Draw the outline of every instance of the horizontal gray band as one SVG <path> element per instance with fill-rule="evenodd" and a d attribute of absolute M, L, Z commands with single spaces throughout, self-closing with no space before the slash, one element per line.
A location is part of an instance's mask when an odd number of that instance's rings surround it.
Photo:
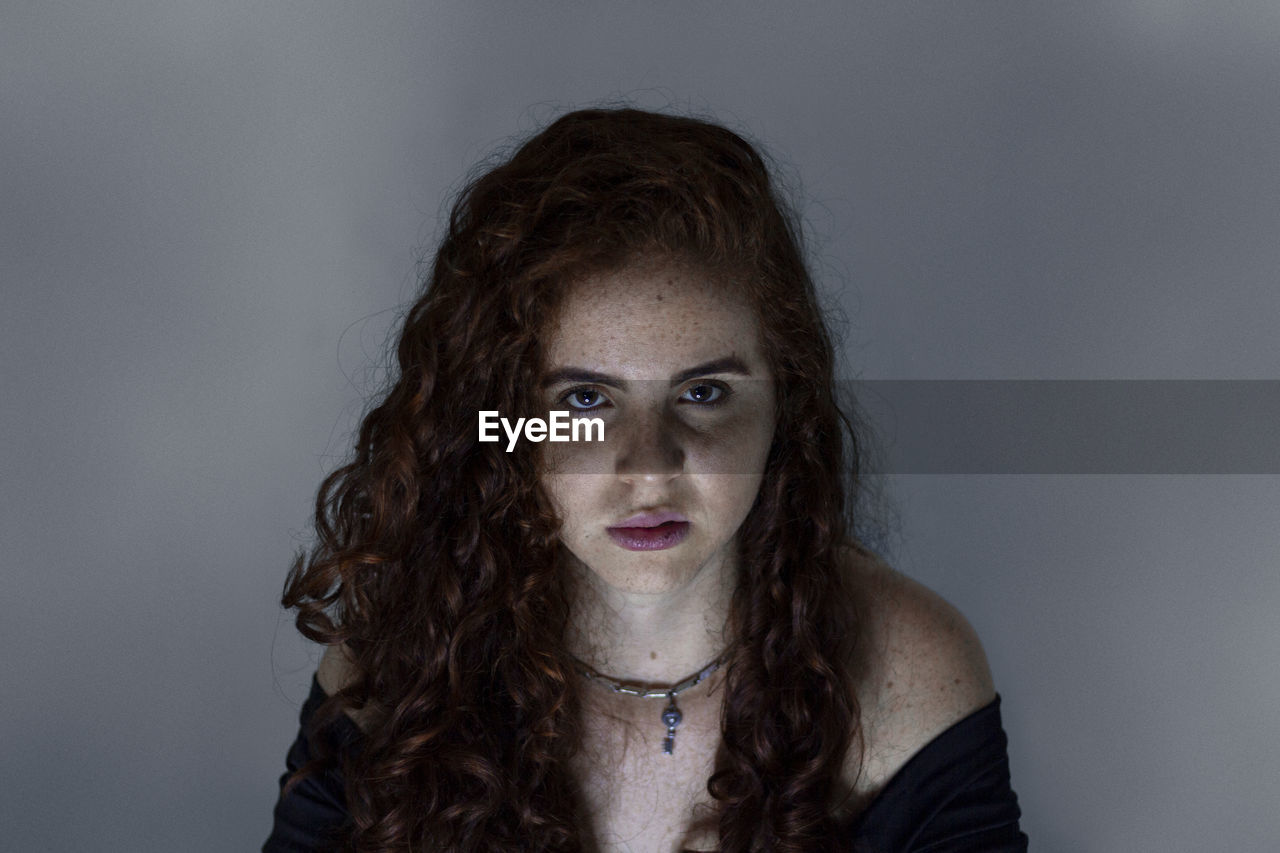
<path fill-rule="evenodd" d="M 853 380 L 840 383 L 843 400 L 852 393 L 860 412 L 873 428 L 869 474 L 1280 474 L 1280 380 Z"/>

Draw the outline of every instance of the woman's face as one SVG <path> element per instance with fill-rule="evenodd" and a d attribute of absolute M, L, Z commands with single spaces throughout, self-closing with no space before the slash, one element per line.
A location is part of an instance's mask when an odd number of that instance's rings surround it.
<path fill-rule="evenodd" d="M 762 352 L 753 309 L 730 288 L 716 288 L 694 268 L 664 263 L 585 278 L 572 288 L 545 344 L 543 397 L 548 409 L 603 420 L 604 440 L 541 444 L 542 483 L 563 523 L 560 538 L 567 551 L 599 579 L 621 593 L 660 594 L 681 590 L 700 572 L 722 568 L 736 572 L 736 533 L 755 500 L 774 430 L 774 386 Z M 679 519 L 654 528 L 665 514 Z"/>

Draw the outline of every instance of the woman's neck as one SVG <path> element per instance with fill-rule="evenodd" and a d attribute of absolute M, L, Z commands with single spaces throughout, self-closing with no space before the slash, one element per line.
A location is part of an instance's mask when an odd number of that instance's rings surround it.
<path fill-rule="evenodd" d="M 721 558 L 704 565 L 684 586 L 658 592 L 639 593 L 615 588 L 570 556 L 574 590 L 567 644 L 571 654 L 610 680 L 669 686 L 695 673 L 722 654 L 728 645 L 727 618 L 736 576 L 736 566 Z"/>

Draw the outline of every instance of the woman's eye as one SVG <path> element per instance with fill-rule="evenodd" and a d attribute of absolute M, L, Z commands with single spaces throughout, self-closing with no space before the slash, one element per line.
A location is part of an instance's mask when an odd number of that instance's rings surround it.
<path fill-rule="evenodd" d="M 702 383 L 688 389 L 683 396 L 693 402 L 705 405 L 715 405 L 723 401 L 728 393 L 728 389 L 718 383 L 714 384 Z"/>
<path fill-rule="evenodd" d="M 578 410 L 591 410 L 600 406 L 604 398 L 600 392 L 591 388 L 577 388 L 572 389 L 562 396 L 560 402 Z"/>

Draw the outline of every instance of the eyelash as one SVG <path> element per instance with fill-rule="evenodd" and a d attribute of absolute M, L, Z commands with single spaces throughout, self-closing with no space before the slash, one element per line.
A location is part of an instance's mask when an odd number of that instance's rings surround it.
<path fill-rule="evenodd" d="M 708 387 L 717 389 L 720 393 L 714 400 L 703 402 L 692 400 L 685 401 L 703 408 L 712 408 L 720 406 L 733 394 L 732 390 L 724 383 L 712 380 L 699 382 L 688 389 L 685 393 L 699 388 Z M 575 394 L 586 391 L 590 391 L 607 400 L 606 396 L 594 386 L 584 385 L 570 388 L 559 397 L 559 405 L 566 405 L 568 400 Z M 598 404 L 594 406 L 582 408 L 575 406 L 569 406 L 570 409 L 581 412 L 587 412 L 594 411 L 602 406 Z"/>

